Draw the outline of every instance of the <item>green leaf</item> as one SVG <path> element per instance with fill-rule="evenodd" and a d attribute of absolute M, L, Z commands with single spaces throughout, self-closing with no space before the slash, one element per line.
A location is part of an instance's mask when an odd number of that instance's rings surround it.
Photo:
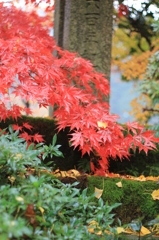
<path fill-rule="evenodd" d="M 57 135 L 56 133 L 53 137 L 52 144 L 54 147 L 57 141 Z"/>

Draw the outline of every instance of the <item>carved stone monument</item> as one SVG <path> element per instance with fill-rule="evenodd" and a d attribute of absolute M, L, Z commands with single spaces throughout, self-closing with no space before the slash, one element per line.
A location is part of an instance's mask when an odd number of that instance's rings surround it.
<path fill-rule="evenodd" d="M 113 0 L 56 0 L 55 7 L 55 29 L 54 27 L 55 34 L 55 38 L 58 45 L 70 51 L 77 52 L 83 57 L 90 60 L 98 71 L 103 72 L 108 79 L 110 74 L 111 50 L 112 39 L 113 5 Z"/>

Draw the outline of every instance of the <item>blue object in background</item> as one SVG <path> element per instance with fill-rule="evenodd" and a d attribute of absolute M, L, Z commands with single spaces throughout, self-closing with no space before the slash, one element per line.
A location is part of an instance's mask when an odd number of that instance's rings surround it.
<path fill-rule="evenodd" d="M 127 82 L 121 80 L 121 73 L 114 67 L 113 67 L 111 72 L 110 89 L 110 111 L 112 114 L 116 114 L 119 115 L 120 118 L 119 118 L 118 122 L 123 123 L 134 120 L 132 115 L 130 113 L 131 109 L 131 105 L 130 104 L 132 100 L 138 96 L 137 83 L 132 81 Z"/>

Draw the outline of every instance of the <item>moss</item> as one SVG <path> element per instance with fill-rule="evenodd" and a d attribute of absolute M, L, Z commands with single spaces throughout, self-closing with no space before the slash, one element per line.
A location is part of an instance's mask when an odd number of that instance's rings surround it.
<path fill-rule="evenodd" d="M 122 189 L 118 188 L 115 183 L 116 183 L 121 180 L 117 179 L 109 178 L 106 178 L 93 176 L 89 176 L 91 177 L 88 177 L 88 193 L 90 194 L 94 193 L 94 189 L 95 187 L 101 189 L 105 188 L 104 189 L 102 196 L 103 200 L 108 202 L 110 204 L 118 202 L 120 202 L 123 194 L 122 191 Z"/>
<path fill-rule="evenodd" d="M 154 182 L 146 181 L 148 182 L 142 182 L 130 180 L 126 180 L 117 178 L 111 179 L 113 178 L 106 178 L 91 176 L 92 177 L 88 177 L 88 193 L 91 194 L 94 192 L 94 186 L 102 190 L 104 186 L 104 191 L 102 197 L 105 202 L 108 201 L 109 204 L 114 204 L 112 203 L 119 202 L 123 204 L 115 210 L 116 216 L 118 218 L 122 221 L 123 224 L 126 223 L 130 222 L 135 219 L 142 218 L 144 222 L 149 221 L 147 220 L 153 219 L 158 215 L 159 211 L 159 201 L 154 201 L 151 196 L 151 194 L 153 190 L 158 189 L 158 185 Z M 122 187 L 120 188 L 115 184 L 120 181 L 122 181 Z"/>

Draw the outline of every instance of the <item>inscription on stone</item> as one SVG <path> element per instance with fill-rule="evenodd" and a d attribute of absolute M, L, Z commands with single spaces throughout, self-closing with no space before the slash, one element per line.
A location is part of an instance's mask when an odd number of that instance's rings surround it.
<path fill-rule="evenodd" d="M 86 28 L 85 47 L 84 54 L 85 56 L 89 55 L 90 60 L 92 60 L 94 59 L 94 55 L 98 55 L 99 51 L 98 42 L 98 30 L 100 26 L 99 27 L 100 11 L 100 1 L 98 0 L 86 0 L 85 18 L 86 20 Z"/>
<path fill-rule="evenodd" d="M 113 0 L 59 0 L 55 2 L 61 2 L 61 3 L 65 2 L 64 7 L 64 22 L 62 27 L 61 25 L 61 31 L 64 32 L 63 38 L 63 42 L 62 47 L 69 50 L 74 52 L 78 52 L 81 56 L 87 59 L 91 60 L 95 68 L 100 71 L 109 75 L 110 69 L 111 48 L 112 32 L 112 22 Z"/>

